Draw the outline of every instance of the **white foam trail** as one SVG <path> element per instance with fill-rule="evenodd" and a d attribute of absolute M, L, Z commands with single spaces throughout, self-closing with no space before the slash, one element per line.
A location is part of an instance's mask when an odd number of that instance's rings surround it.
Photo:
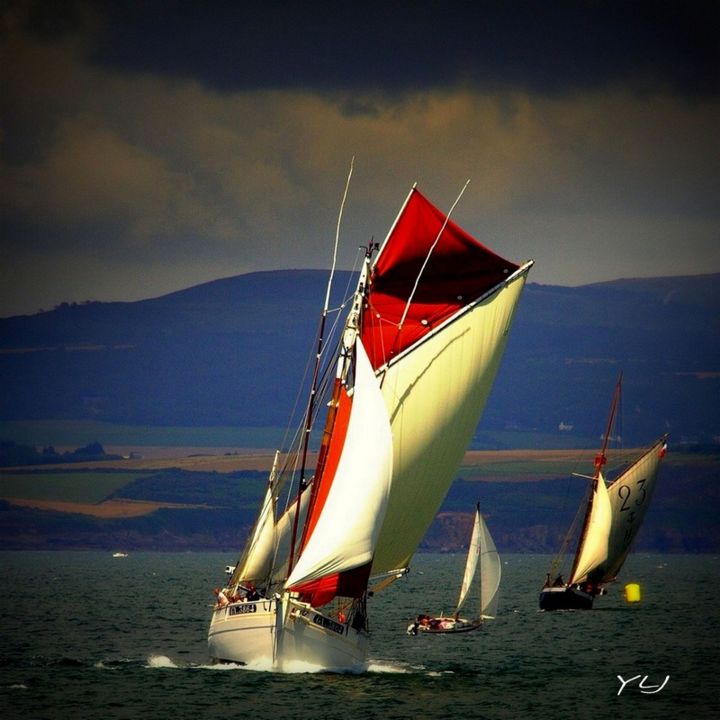
<path fill-rule="evenodd" d="M 175 668 L 179 667 L 168 657 L 163 655 L 150 655 L 147 660 L 147 666 L 151 668 Z"/>
<path fill-rule="evenodd" d="M 406 665 L 402 665 L 398 663 L 394 663 L 389 661 L 381 661 L 379 660 L 370 662 L 367 668 L 368 672 L 377 673 L 400 674 L 407 674 L 413 672 L 413 669 Z"/>

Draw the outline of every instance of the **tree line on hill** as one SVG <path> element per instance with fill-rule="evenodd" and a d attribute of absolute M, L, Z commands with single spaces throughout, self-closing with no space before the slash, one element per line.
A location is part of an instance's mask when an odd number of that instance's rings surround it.
<path fill-rule="evenodd" d="M 0 467 L 15 467 L 33 465 L 42 465 L 64 463 L 73 463 L 103 460 L 117 460 L 122 456 L 106 453 L 100 442 L 92 442 L 85 446 L 71 451 L 59 452 L 52 446 L 48 446 L 40 450 L 35 446 L 21 444 L 10 441 L 0 441 Z"/>

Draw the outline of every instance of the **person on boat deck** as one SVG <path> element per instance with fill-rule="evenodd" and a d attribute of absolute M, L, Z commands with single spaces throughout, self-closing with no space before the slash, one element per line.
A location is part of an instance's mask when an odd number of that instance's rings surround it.
<path fill-rule="evenodd" d="M 247 589 L 246 597 L 246 601 L 254 601 L 260 599 L 260 595 L 255 587 L 253 583 L 249 583 Z"/>
<path fill-rule="evenodd" d="M 560 587 L 564 585 L 565 584 L 563 580 L 562 575 L 558 575 L 555 580 L 553 584 L 554 587 Z"/>
<path fill-rule="evenodd" d="M 213 591 L 217 598 L 217 607 L 223 607 L 229 604 L 229 600 L 227 596 L 224 591 L 219 588 L 214 588 Z"/>

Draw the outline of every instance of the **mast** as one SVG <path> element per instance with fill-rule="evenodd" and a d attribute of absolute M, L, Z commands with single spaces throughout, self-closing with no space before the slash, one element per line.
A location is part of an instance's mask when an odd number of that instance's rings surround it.
<path fill-rule="evenodd" d="M 353 170 L 354 156 L 352 157 L 338 216 L 331 268 L 327 285 L 325 298 L 318 335 L 318 342 L 309 398 L 305 418 L 300 477 L 296 499 L 296 510 L 294 518 L 288 562 L 288 576 L 292 570 L 294 559 L 297 534 L 301 495 L 307 486 L 307 482 L 305 477 L 310 436 L 312 427 L 319 372 L 324 342 L 324 335 L 332 283 L 336 266 L 337 253 L 341 221 Z"/>
<path fill-rule="evenodd" d="M 587 505 L 581 535 L 578 544 L 570 574 L 569 581 L 573 579 L 577 570 L 578 564 L 580 557 L 580 551 L 584 544 L 587 536 L 591 514 L 598 484 L 600 482 L 604 483 L 604 479 L 602 475 L 602 468 L 607 463 L 606 452 L 621 394 L 622 371 L 620 371 L 613 396 L 611 407 L 601 449 L 595 458 L 594 465 L 594 472 L 592 482 L 592 486 Z"/>
<path fill-rule="evenodd" d="M 615 418 L 616 411 L 620 401 L 622 377 L 623 374 L 621 370 L 616 384 L 605 434 L 602 449 L 595 459 L 595 469 L 594 478 L 596 479 L 601 471 L 602 467 L 606 464 L 607 460 L 605 455 L 611 432 Z"/>

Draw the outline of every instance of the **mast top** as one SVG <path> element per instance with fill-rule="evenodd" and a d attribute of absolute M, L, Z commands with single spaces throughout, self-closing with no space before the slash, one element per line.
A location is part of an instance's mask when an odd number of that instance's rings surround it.
<path fill-rule="evenodd" d="M 599 477 L 602 468 L 607 462 L 606 452 L 609 439 L 615 418 L 620 398 L 623 372 L 621 370 L 617 381 L 614 393 L 607 425 L 604 436 L 602 448 L 595 458 L 595 478 Z"/>

